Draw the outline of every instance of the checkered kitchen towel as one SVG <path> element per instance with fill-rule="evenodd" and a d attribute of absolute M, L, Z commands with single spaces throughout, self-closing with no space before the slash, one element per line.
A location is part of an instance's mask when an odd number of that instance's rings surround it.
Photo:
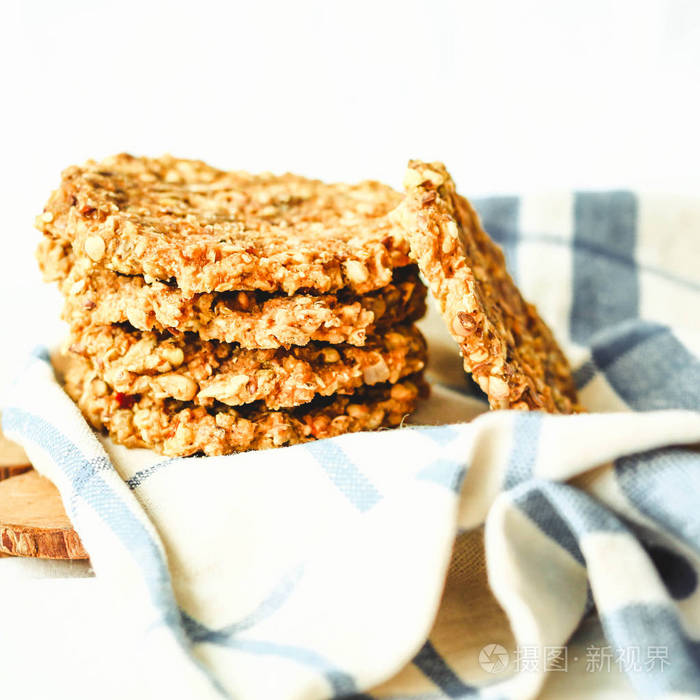
<path fill-rule="evenodd" d="M 647 197 L 615 192 L 486 200 L 477 203 L 487 229 L 506 250 L 509 265 L 527 297 L 536 302 L 572 358 L 587 414 L 567 417 L 514 412 L 488 412 L 467 423 L 475 408 L 456 356 L 440 355 L 433 376 L 439 383 L 421 418 L 444 424 L 346 436 L 303 446 L 217 458 L 164 459 L 142 450 L 129 451 L 96 438 L 55 381 L 45 353 L 37 353 L 19 373 L 3 412 L 3 430 L 26 447 L 33 462 L 59 486 L 70 516 L 89 551 L 96 576 L 109 584 L 116 600 L 129 600 L 127 623 L 142 658 L 143 688 L 156 688 L 159 697 L 313 698 L 330 697 L 405 698 L 534 697 L 549 676 L 567 663 L 567 643 L 585 618 L 598 613 L 608 646 L 592 651 L 586 663 L 608 660 L 621 665 L 635 691 L 642 696 L 700 696 L 700 247 L 700 201 Z"/>

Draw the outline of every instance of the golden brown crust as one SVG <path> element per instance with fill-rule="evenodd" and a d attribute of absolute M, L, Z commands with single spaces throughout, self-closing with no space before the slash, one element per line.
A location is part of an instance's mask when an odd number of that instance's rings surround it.
<path fill-rule="evenodd" d="M 121 155 L 65 169 L 60 188 L 54 192 L 36 223 L 41 231 L 71 243 L 77 255 L 90 259 L 94 264 L 128 275 L 146 275 L 147 281 L 175 279 L 183 293 L 241 290 L 283 291 L 289 294 L 306 289 L 324 293 L 347 288 L 360 295 L 390 283 L 393 268 L 409 264 L 407 246 L 388 216 L 400 201 L 400 194 L 372 180 L 354 185 L 328 184 L 289 174 L 279 176 L 220 171 L 199 161 L 180 160 L 168 156 L 152 159 Z"/>
<path fill-rule="evenodd" d="M 411 161 L 406 177 L 406 198 L 394 215 L 404 228 L 411 252 L 437 301 L 451 333 L 461 348 L 465 369 L 472 374 L 484 392 L 493 408 L 512 408 L 567 413 L 579 410 L 575 387 L 568 363 L 548 328 L 532 305 L 525 302 L 506 270 L 502 251 L 487 235 L 468 201 L 456 193 L 455 186 L 443 164 Z"/>
<path fill-rule="evenodd" d="M 293 410 L 271 411 L 252 406 L 242 411 L 220 405 L 212 409 L 170 399 L 155 399 L 149 396 L 137 397 L 125 406 L 123 398 L 99 379 L 87 361 L 75 358 L 70 364 L 65 379 L 65 390 L 77 403 L 94 428 L 108 432 L 114 441 L 129 447 L 147 447 L 169 456 L 186 456 L 194 454 L 219 455 L 255 449 L 263 449 L 301 443 L 351 432 L 397 426 L 414 410 L 418 398 L 428 391 L 420 375 L 406 379 L 394 385 L 381 385 L 364 389 L 352 395 L 320 400 Z"/>
<path fill-rule="evenodd" d="M 294 407 L 311 401 L 317 396 L 352 393 L 364 384 L 393 383 L 424 368 L 426 356 L 425 341 L 415 326 L 397 326 L 381 336 L 371 337 L 362 348 L 346 345 L 331 346 L 313 343 L 303 347 L 253 350 L 215 341 L 203 341 L 193 334 L 170 335 L 139 331 L 113 325 L 73 329 L 68 343 L 71 353 L 87 358 L 103 380 L 117 391 L 129 396 L 148 394 L 156 398 L 173 398 L 208 407 L 218 402 L 231 406 L 239 406 L 258 401 L 271 409 Z"/>
<path fill-rule="evenodd" d="M 188 298 L 176 287 L 159 282 L 147 284 L 141 276 L 125 276 L 75 260 L 70 245 L 45 236 L 39 246 L 37 256 L 46 281 L 58 281 L 65 298 L 63 318 L 73 326 L 102 325 L 128 323 L 141 330 L 195 332 L 203 339 L 238 343 L 245 348 L 274 348 L 293 345 L 307 345 L 311 340 L 362 346 L 369 334 L 380 332 L 400 322 L 413 322 L 424 315 L 426 290 L 413 266 L 396 269 L 391 284 L 357 298 L 344 290 L 335 294 L 315 295 L 308 294 L 274 295 L 258 292 L 232 292 L 200 294 Z"/>

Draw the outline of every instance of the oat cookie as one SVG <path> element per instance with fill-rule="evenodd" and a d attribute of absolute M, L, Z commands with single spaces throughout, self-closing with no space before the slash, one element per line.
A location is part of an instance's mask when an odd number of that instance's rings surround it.
<path fill-rule="evenodd" d="M 76 402 L 93 427 L 107 431 L 114 441 L 129 447 L 147 447 L 169 456 L 184 456 L 200 453 L 215 455 L 290 445 L 352 432 L 397 426 L 414 410 L 419 396 L 427 394 L 427 387 L 419 374 L 393 385 L 380 385 L 363 389 L 352 395 L 318 400 L 293 410 L 270 411 L 254 405 L 238 410 L 221 405 L 208 409 L 172 399 L 155 399 L 149 396 L 125 398 L 110 388 L 95 373 L 87 361 L 77 358 L 71 362 L 65 377 L 65 390 Z"/>
<path fill-rule="evenodd" d="M 90 360 L 101 378 L 117 391 L 127 395 L 148 394 L 157 399 L 169 397 L 209 407 L 217 402 L 236 407 L 261 400 L 269 409 L 293 407 L 310 402 L 316 396 L 351 393 L 364 384 L 395 383 L 403 377 L 421 371 L 425 365 L 426 347 L 424 339 L 414 326 L 398 326 L 381 335 L 370 338 L 364 347 L 346 345 L 330 346 L 316 343 L 287 349 L 261 350 L 242 349 L 230 344 L 202 340 L 192 334 L 173 335 L 129 330 L 121 326 L 91 326 L 81 330 L 74 329 L 69 340 L 70 352 Z"/>
<path fill-rule="evenodd" d="M 525 302 L 506 270 L 503 253 L 482 228 L 477 215 L 467 200 L 456 193 L 455 186 L 443 164 L 410 161 L 405 182 L 407 197 L 394 214 L 402 226 L 410 245 L 411 255 L 416 261 L 433 294 L 453 336 L 460 346 L 466 370 L 471 373 L 487 396 L 492 408 L 539 409 L 550 412 L 569 413 L 578 410 L 576 392 L 568 363 L 547 326 L 538 315 L 535 307 Z"/>
<path fill-rule="evenodd" d="M 181 160 L 168 156 L 152 159 L 121 154 L 101 161 L 68 168 L 36 223 L 41 231 L 71 243 L 76 253 L 103 267 L 128 275 L 145 275 L 148 280 L 172 280 L 187 296 L 200 292 L 253 290 L 294 292 L 308 290 L 325 293 L 347 288 L 361 295 L 390 283 L 393 268 L 409 264 L 407 245 L 387 216 L 402 199 L 398 193 L 380 183 L 368 181 L 353 185 L 324 183 L 289 174 L 280 176 L 221 171 L 199 161 Z"/>
<path fill-rule="evenodd" d="M 238 343 L 245 348 L 276 348 L 281 346 L 304 345 L 313 340 L 362 346 L 369 334 L 382 331 L 400 322 L 414 321 L 424 316 L 426 289 L 418 277 L 415 265 L 395 270 L 393 281 L 380 289 L 358 297 L 343 290 L 335 294 L 296 294 L 291 296 L 258 292 L 230 292 L 197 294 L 189 299 L 176 287 L 160 282 L 146 283 L 142 276 L 125 276 L 75 260 L 69 245 L 45 237 L 36 253 L 46 281 L 58 281 L 66 300 L 62 317 L 72 325 L 107 325 L 127 322 L 141 330 L 195 332 L 203 339 Z"/>

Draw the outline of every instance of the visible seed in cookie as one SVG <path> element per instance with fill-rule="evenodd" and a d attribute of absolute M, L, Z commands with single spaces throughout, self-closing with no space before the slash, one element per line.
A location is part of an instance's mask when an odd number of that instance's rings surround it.
<path fill-rule="evenodd" d="M 235 375 L 227 379 L 226 385 L 227 393 L 235 394 L 241 391 L 245 387 L 246 387 L 250 379 L 249 375 L 242 374 L 240 375 Z"/>
<path fill-rule="evenodd" d="M 104 240 L 99 236 L 93 235 L 87 237 L 84 244 L 84 250 L 88 257 L 95 262 L 99 262 L 103 257 L 105 253 L 105 245 Z"/>
<path fill-rule="evenodd" d="M 107 384 L 103 380 L 99 379 L 94 379 L 92 386 L 95 396 L 99 397 L 107 395 L 108 391 Z"/>
<path fill-rule="evenodd" d="M 245 292 L 239 292 L 237 295 L 237 302 L 240 309 L 244 310 L 248 310 L 250 307 L 250 299 L 249 295 Z"/>
<path fill-rule="evenodd" d="M 350 260 L 345 263 L 345 271 L 348 278 L 352 283 L 359 284 L 364 282 L 368 279 L 369 275 L 367 268 L 361 262 L 354 260 Z"/>
<path fill-rule="evenodd" d="M 454 334 L 459 337 L 466 337 L 472 334 L 474 329 L 474 322 L 470 315 L 464 312 L 458 312 L 452 322 L 451 327 Z"/>
<path fill-rule="evenodd" d="M 215 422 L 218 427 L 226 429 L 230 429 L 235 421 L 235 418 L 229 413 L 218 412 L 215 417 Z"/>
<path fill-rule="evenodd" d="M 361 404 L 349 404 L 347 407 L 347 414 L 353 418 L 360 418 L 364 416 L 369 412 L 369 408 L 365 405 Z"/>
<path fill-rule="evenodd" d="M 408 383 L 404 384 L 397 384 L 392 387 L 390 392 L 391 398 L 399 401 L 403 401 L 411 399 L 415 397 L 417 393 L 417 389 L 412 385 Z"/>
<path fill-rule="evenodd" d="M 475 363 L 480 363 L 486 361 L 488 358 L 488 353 L 483 349 L 479 348 L 469 354 L 469 360 Z"/>
<path fill-rule="evenodd" d="M 380 357 L 376 363 L 364 369 L 363 374 L 364 384 L 371 385 L 389 380 L 390 375 L 390 371 L 383 357 Z"/>
<path fill-rule="evenodd" d="M 509 389 L 507 383 L 499 377 L 495 376 L 491 376 L 489 379 L 488 389 L 488 393 L 496 399 L 506 399 L 509 395 Z"/>
<path fill-rule="evenodd" d="M 396 332 L 391 331 L 384 334 L 384 339 L 386 346 L 389 350 L 393 350 L 402 347 L 406 345 L 406 338 L 403 334 Z"/>
<path fill-rule="evenodd" d="M 453 250 L 455 246 L 455 239 L 449 236 L 443 237 L 441 248 L 444 255 Z"/>
<path fill-rule="evenodd" d="M 198 387 L 197 383 L 189 377 L 175 373 L 161 375 L 153 380 L 156 384 L 165 394 L 181 401 L 189 401 L 193 399 L 197 393 Z"/>
<path fill-rule="evenodd" d="M 53 221 L 54 217 L 53 213 L 48 211 L 44 212 L 41 216 L 42 220 L 46 223 L 50 223 Z"/>
<path fill-rule="evenodd" d="M 329 363 L 335 363 L 339 362 L 341 358 L 339 352 L 334 348 L 328 347 L 324 347 L 321 352 L 323 356 L 324 362 Z"/>
<path fill-rule="evenodd" d="M 178 347 L 166 346 L 161 347 L 161 353 L 164 359 L 173 367 L 178 367 L 184 362 L 184 353 L 182 349 Z"/>
<path fill-rule="evenodd" d="M 77 295 L 81 293 L 84 289 L 86 285 L 86 279 L 81 279 L 72 284 L 70 291 L 70 295 Z"/>
<path fill-rule="evenodd" d="M 147 327 L 147 315 L 143 309 L 137 306 L 129 305 L 126 309 L 125 313 L 128 321 L 136 328 L 142 328 Z"/>
<path fill-rule="evenodd" d="M 327 428 L 330 423 L 330 418 L 325 415 L 319 415 L 311 418 L 311 434 L 316 436 L 325 432 Z"/>
<path fill-rule="evenodd" d="M 241 393 L 246 388 L 250 381 L 250 376 L 243 374 L 227 377 L 219 377 L 208 382 L 199 392 L 199 399 L 212 398 L 232 406 L 235 406 L 250 399 L 250 396 L 242 397 Z"/>

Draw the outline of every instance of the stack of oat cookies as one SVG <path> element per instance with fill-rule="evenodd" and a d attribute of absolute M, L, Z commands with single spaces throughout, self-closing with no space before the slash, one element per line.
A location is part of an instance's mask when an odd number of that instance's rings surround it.
<path fill-rule="evenodd" d="M 65 387 L 95 428 L 105 429 L 119 444 L 152 448 L 167 455 L 216 454 L 287 445 L 359 430 L 399 425 L 426 389 L 421 376 L 426 360 L 426 343 L 413 323 L 425 313 L 425 288 L 409 258 L 408 243 L 397 231 L 391 215 L 402 197 L 376 181 L 350 185 L 330 185 L 292 175 L 276 176 L 221 171 L 199 162 L 170 158 L 148 159 L 122 155 L 68 169 L 37 221 L 44 236 L 37 255 L 47 281 L 58 281 L 65 298 L 64 317 L 71 326 Z"/>

